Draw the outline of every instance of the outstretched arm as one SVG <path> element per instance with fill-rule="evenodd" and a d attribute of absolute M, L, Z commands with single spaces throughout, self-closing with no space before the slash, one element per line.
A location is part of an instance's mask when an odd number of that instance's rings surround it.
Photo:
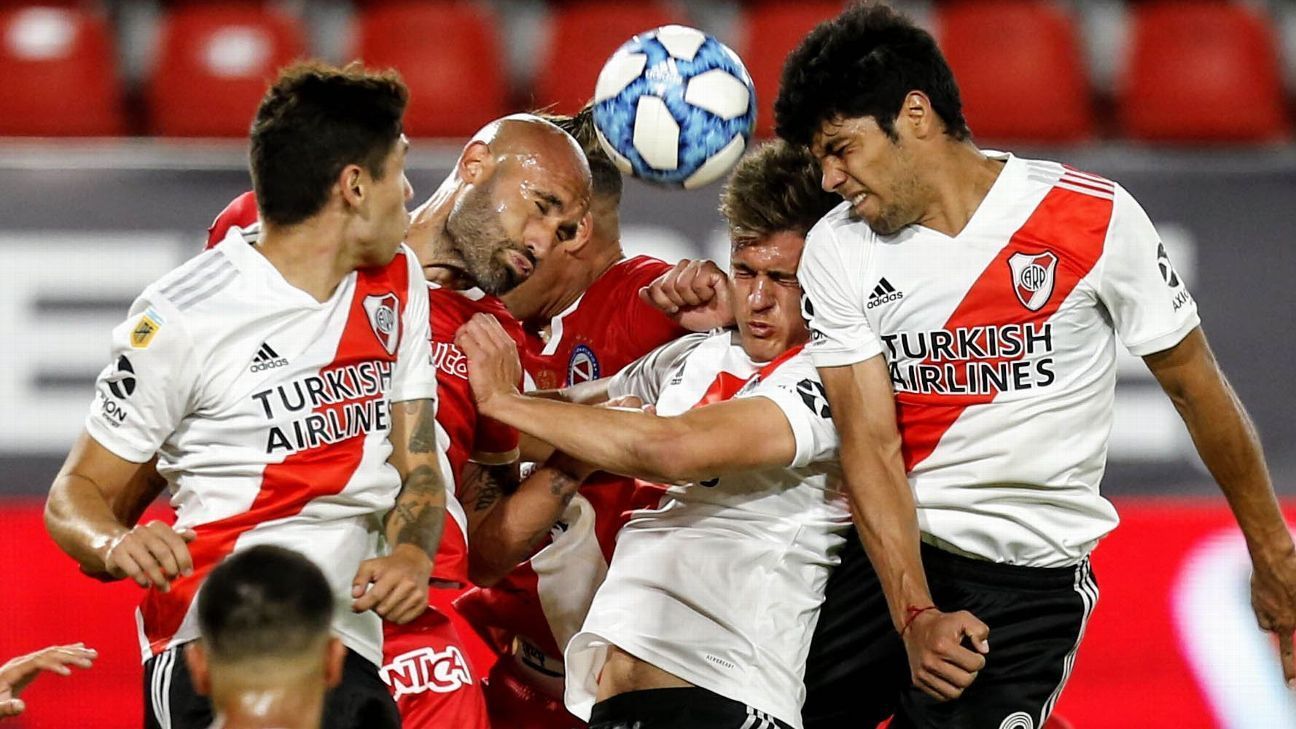
<path fill-rule="evenodd" d="M 381 617 L 396 623 L 407 623 L 421 615 L 427 606 L 429 579 L 441 538 L 445 512 L 445 483 L 441 468 L 434 400 L 424 399 L 393 404 L 391 438 L 394 450 L 389 460 L 401 476 L 401 488 L 393 508 L 386 518 L 386 536 L 392 551 L 388 556 L 367 560 L 361 564 L 353 583 L 353 610 L 359 612 L 373 608 Z"/>
<path fill-rule="evenodd" d="M 1172 401 L 1184 421 L 1201 458 L 1221 488 L 1244 535 L 1253 565 L 1252 602 L 1260 627 L 1278 636 L 1284 675 L 1290 686 L 1296 679 L 1296 656 L 1293 651 L 1293 633 L 1296 629 L 1296 549 L 1277 502 L 1263 456 L 1260 440 L 1248 415 L 1215 360 L 1201 329 L 1196 328 L 1174 347 L 1143 359 Z"/>

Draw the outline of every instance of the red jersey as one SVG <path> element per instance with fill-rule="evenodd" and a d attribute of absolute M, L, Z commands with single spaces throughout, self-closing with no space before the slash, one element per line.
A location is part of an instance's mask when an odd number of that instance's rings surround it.
<path fill-rule="evenodd" d="M 216 217 L 209 228 L 205 249 L 212 248 L 223 240 L 231 228 L 240 228 L 246 231 L 256 230 L 259 226 L 259 216 L 256 197 L 253 191 L 248 191 L 240 195 L 230 202 Z M 249 237 L 245 232 L 244 238 Z"/>
<path fill-rule="evenodd" d="M 455 332 L 477 312 L 493 315 L 517 343 L 521 352 L 526 342 L 521 325 L 507 310 L 501 300 L 478 289 L 455 290 L 428 283 L 431 318 L 431 358 L 436 371 L 439 394 L 437 422 L 450 440 L 446 450 L 452 482 L 447 484 L 447 514 L 441 547 L 436 557 L 433 578 L 467 584 L 467 517 L 457 498 L 464 467 L 469 460 L 490 465 L 510 463 L 517 459 L 519 436 L 516 430 L 479 414 L 468 379 L 468 359 L 454 343 Z"/>
<path fill-rule="evenodd" d="M 551 658 L 562 658 L 562 646 L 578 626 L 588 602 L 606 570 L 624 514 L 634 509 L 656 505 L 660 493 L 654 485 L 647 488 L 632 479 L 600 473 L 585 483 L 555 528 L 556 540 L 493 587 L 472 589 L 456 603 L 461 613 L 502 652 L 520 636 Z M 528 331 L 523 365 L 539 390 L 561 387 L 612 375 L 654 348 L 688 333 L 668 317 L 639 298 L 638 291 L 671 269 L 671 264 L 646 256 L 637 256 L 616 263 L 588 288 L 581 298 L 552 320 L 548 340 Z M 452 395 L 442 394 L 442 403 Z"/>

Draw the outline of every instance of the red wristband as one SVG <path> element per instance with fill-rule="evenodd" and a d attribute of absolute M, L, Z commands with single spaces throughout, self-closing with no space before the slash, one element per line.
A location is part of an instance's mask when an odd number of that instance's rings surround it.
<path fill-rule="evenodd" d="M 915 619 L 925 611 L 938 609 L 933 604 L 925 607 L 910 606 L 906 608 L 906 613 L 907 617 L 899 635 L 903 636 Z"/>

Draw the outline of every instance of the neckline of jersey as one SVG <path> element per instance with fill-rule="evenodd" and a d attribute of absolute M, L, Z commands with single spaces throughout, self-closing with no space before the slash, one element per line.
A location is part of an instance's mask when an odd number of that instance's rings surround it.
<path fill-rule="evenodd" d="M 348 288 L 347 282 L 356 275 L 355 270 L 348 274 L 338 284 L 328 299 L 320 301 L 310 294 L 288 282 L 280 270 L 253 245 L 246 244 L 240 235 L 235 235 L 232 231 L 214 250 L 224 249 L 223 253 L 228 256 L 232 263 L 245 274 L 259 276 L 266 290 L 292 300 L 293 305 L 315 309 L 325 309 L 335 304 Z M 236 239 L 232 244 L 231 237 Z"/>

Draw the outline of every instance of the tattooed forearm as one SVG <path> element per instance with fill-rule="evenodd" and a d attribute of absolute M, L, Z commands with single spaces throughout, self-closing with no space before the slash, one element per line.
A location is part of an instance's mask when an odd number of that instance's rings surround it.
<path fill-rule="evenodd" d="M 430 556 L 435 555 L 440 543 L 444 520 L 445 506 L 445 488 L 439 471 L 428 465 L 420 465 L 406 476 L 395 505 L 388 517 L 387 534 L 392 545 L 409 544 L 420 547 Z"/>
<path fill-rule="evenodd" d="M 462 491 L 474 511 L 479 512 L 490 508 L 503 497 L 510 495 L 518 489 L 517 468 L 516 464 L 486 465 L 475 463 L 464 470 Z"/>
<path fill-rule="evenodd" d="M 429 400 L 419 401 L 419 406 L 417 420 L 409 438 L 408 445 L 410 453 L 433 453 L 438 449 L 437 439 L 436 408 L 434 403 Z"/>

